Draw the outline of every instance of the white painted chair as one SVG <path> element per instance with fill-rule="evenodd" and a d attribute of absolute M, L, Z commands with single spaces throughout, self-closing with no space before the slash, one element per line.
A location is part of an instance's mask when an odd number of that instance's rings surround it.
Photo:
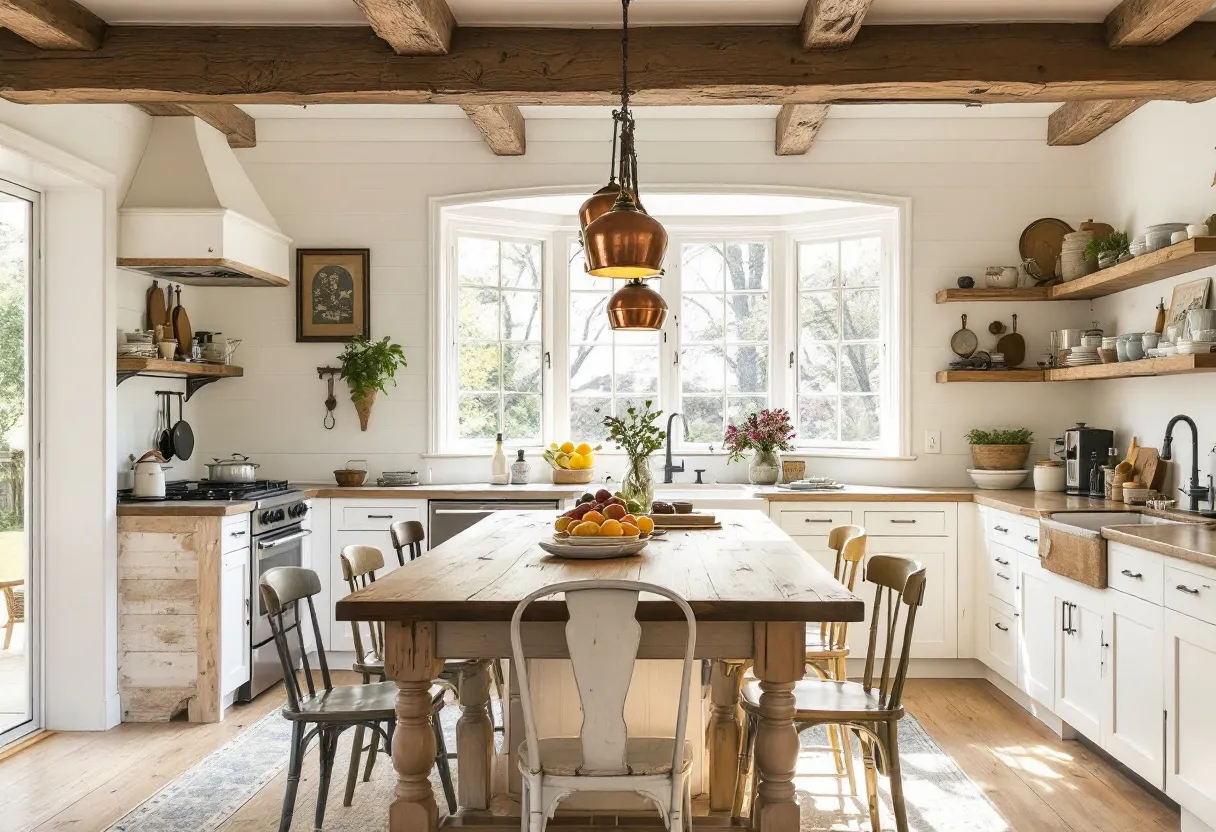
<path fill-rule="evenodd" d="M 589 580 L 554 584 L 532 593 L 517 606 L 510 625 L 514 671 L 518 676 L 526 739 L 518 748 L 517 763 L 522 774 L 521 812 L 523 832 L 542 832 L 563 798 L 580 791 L 637 793 L 655 802 L 669 831 L 682 831 L 691 828 L 691 767 L 694 748 L 686 739 L 687 705 L 694 662 L 696 620 L 688 603 L 670 590 L 648 583 L 614 580 Z M 641 627 L 634 616 L 641 591 L 671 599 L 687 621 L 687 639 L 674 737 L 628 737 L 624 710 L 640 641 Z M 578 737 L 538 738 L 520 626 L 528 606 L 540 598 L 564 592 L 569 616 L 565 634 L 584 716 Z"/>

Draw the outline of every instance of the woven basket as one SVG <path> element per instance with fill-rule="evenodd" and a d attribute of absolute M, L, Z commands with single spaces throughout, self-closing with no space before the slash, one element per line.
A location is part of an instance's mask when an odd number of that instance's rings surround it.
<path fill-rule="evenodd" d="M 594 474 L 594 469 L 586 469 L 578 470 L 554 468 L 552 471 L 552 482 L 559 485 L 578 484 L 588 484 L 592 482 Z"/>
<path fill-rule="evenodd" d="M 974 465 L 977 469 L 988 470 L 1024 470 L 1031 447 L 1028 443 L 1021 445 L 971 445 L 971 451 Z"/>

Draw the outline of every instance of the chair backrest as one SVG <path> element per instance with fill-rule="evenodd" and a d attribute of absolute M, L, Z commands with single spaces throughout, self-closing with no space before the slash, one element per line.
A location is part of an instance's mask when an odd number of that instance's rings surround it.
<path fill-rule="evenodd" d="M 270 569 L 260 578 L 259 587 L 282 666 L 289 707 L 297 712 L 305 700 L 304 689 L 309 697 L 317 695 L 303 635 L 304 623 L 300 621 L 299 608 L 301 600 L 306 604 L 313 633 L 324 689 L 329 692 L 333 687 L 325 655 L 313 597 L 321 591 L 321 583 L 315 571 L 300 567 L 284 566 Z M 302 665 L 301 670 L 305 685 L 303 689 L 292 660 L 289 640 L 292 629 L 296 632 Z"/>
<path fill-rule="evenodd" d="M 407 521 L 397 521 L 391 524 L 390 531 L 393 545 L 397 553 L 399 564 L 403 566 L 407 561 L 406 551 L 408 547 L 408 560 L 412 561 L 422 555 L 421 545 L 425 538 L 425 531 L 421 522 L 414 520 Z"/>
<path fill-rule="evenodd" d="M 649 592 L 669 599 L 681 610 L 688 627 L 676 724 L 671 776 L 680 782 L 687 721 L 687 704 L 694 661 L 696 622 L 691 608 L 685 600 L 668 589 L 651 584 L 620 580 L 588 580 L 554 584 L 532 593 L 518 604 L 512 618 L 510 632 L 513 660 L 512 671 L 518 673 L 530 771 L 541 771 L 537 732 L 521 635 L 521 623 L 528 605 L 540 598 L 564 592 L 569 618 L 566 627 L 566 638 L 583 714 L 580 738 L 582 761 L 578 774 L 604 776 L 629 774 L 626 761 L 627 732 L 624 709 L 640 641 L 641 627 L 634 616 L 640 592 Z M 675 801 L 682 791 L 674 789 Z"/>
<path fill-rule="evenodd" d="M 926 581 L 925 567 L 919 561 L 892 555 L 874 555 L 867 564 L 865 580 L 875 586 L 875 599 L 873 607 L 863 683 L 867 690 L 878 689 L 881 706 L 895 709 L 900 705 L 911 652 L 911 645 L 917 610 L 923 603 Z M 885 647 L 880 678 L 875 686 L 874 672 L 880 621 L 883 616 L 883 600 L 887 601 L 884 629 Z M 900 644 L 895 645 L 901 608 L 907 606 Z M 891 674 L 891 662 L 898 651 L 898 663 L 894 675 Z"/>
<path fill-rule="evenodd" d="M 385 567 L 384 553 L 378 547 L 365 545 L 349 545 L 342 549 L 339 556 L 343 579 L 347 582 L 350 593 L 375 583 L 376 571 Z M 384 626 L 382 622 L 365 622 L 351 621 L 351 625 L 357 663 L 382 662 L 384 658 Z M 364 625 L 368 630 L 368 645 L 366 650 L 361 632 Z"/>
<path fill-rule="evenodd" d="M 833 576 L 851 592 L 855 587 L 857 577 L 866 552 L 867 535 L 864 528 L 856 525 L 844 525 L 833 528 L 829 534 L 828 545 L 836 554 Z M 848 624 L 844 622 L 822 622 L 820 625 L 822 642 L 833 649 L 839 650 L 844 648 L 847 643 Z"/>

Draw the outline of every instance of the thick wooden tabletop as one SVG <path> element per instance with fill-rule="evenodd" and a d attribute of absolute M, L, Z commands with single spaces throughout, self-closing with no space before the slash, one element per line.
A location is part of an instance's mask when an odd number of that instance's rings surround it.
<path fill-rule="evenodd" d="M 669 588 L 689 601 L 699 621 L 862 621 L 864 604 L 760 511 L 719 511 L 722 530 L 675 531 L 654 540 L 640 554 L 625 558 L 589 561 L 563 559 L 547 554 L 536 543 L 552 539 L 554 511 L 537 512 L 497 512 L 424 555 L 338 602 L 336 609 L 337 620 L 414 621 L 509 621 L 518 603 L 534 590 L 568 580 L 618 579 L 642 581 Z M 683 620 L 675 605 L 658 597 L 643 595 L 637 607 L 637 619 L 645 621 Z M 559 598 L 535 603 L 528 609 L 528 620 L 566 620 L 565 603 Z"/>

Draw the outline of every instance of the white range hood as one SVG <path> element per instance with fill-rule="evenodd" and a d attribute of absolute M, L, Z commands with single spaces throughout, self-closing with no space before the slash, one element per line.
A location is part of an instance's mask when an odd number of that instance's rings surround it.
<path fill-rule="evenodd" d="M 223 133 L 193 117 L 155 117 L 148 144 L 119 214 L 118 266 L 182 284 L 218 286 L 285 286 L 289 284 L 291 240 L 282 233 L 234 155 Z"/>

